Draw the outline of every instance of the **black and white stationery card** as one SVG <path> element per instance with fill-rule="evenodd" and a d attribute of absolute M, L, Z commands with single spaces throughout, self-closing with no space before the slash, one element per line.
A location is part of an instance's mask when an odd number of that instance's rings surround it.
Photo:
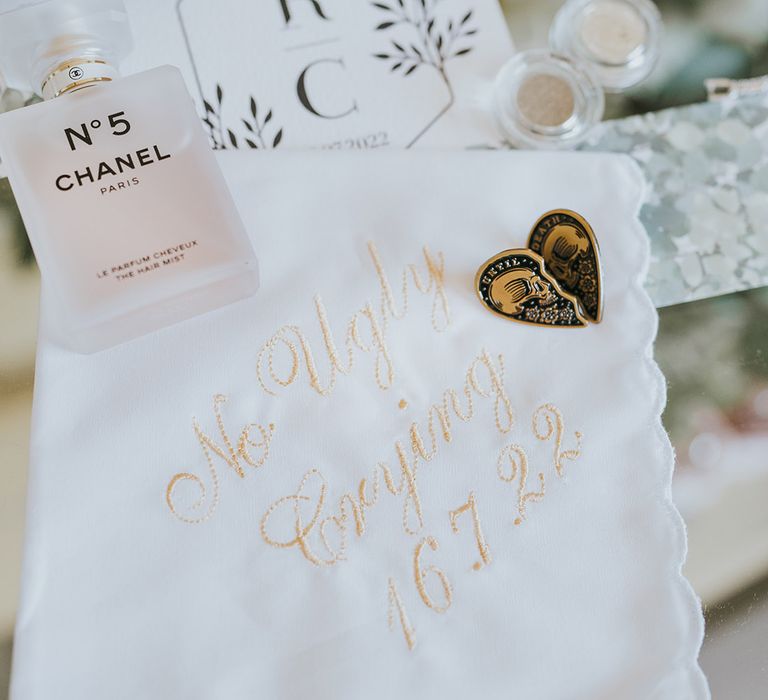
<path fill-rule="evenodd" d="M 464 147 L 495 140 L 495 129 L 484 103 L 496 72 L 513 50 L 498 0 L 226 0 L 127 0 L 136 46 L 125 67 L 132 72 L 167 63 L 181 68 L 215 148 L 259 149 L 281 147 L 370 148 L 387 147 Z"/>

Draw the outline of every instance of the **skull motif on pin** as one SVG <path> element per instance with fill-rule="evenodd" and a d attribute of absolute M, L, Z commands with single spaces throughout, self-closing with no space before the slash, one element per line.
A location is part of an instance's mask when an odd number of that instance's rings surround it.
<path fill-rule="evenodd" d="M 589 239 L 584 232 L 569 224 L 563 224 L 554 227 L 544 242 L 542 250 L 542 255 L 547 263 L 548 270 L 562 283 L 571 288 L 577 286 L 579 275 L 579 258 L 589 250 Z"/>
<path fill-rule="evenodd" d="M 555 279 L 547 274 L 543 259 L 537 254 L 525 249 L 511 249 L 503 252 L 486 261 L 480 268 L 476 276 L 475 287 L 480 298 L 489 309 L 506 318 L 524 323 L 554 327 L 583 327 L 587 324 L 579 312 L 577 300 L 561 290 Z"/>
<path fill-rule="evenodd" d="M 602 283 L 598 244 L 592 228 L 582 216 L 570 210 L 554 210 L 543 215 L 537 222 L 530 233 L 528 245 L 531 250 L 541 255 L 544 260 L 547 270 L 557 281 L 565 292 L 573 295 L 578 301 L 583 316 L 593 322 L 600 322 L 602 315 Z"/>
<path fill-rule="evenodd" d="M 501 311 L 507 315 L 519 314 L 527 303 L 534 300 L 539 300 L 539 306 L 548 306 L 554 303 L 556 298 L 552 291 L 552 285 L 541 276 L 526 268 L 517 268 L 500 273 L 489 288 L 490 301 Z"/>

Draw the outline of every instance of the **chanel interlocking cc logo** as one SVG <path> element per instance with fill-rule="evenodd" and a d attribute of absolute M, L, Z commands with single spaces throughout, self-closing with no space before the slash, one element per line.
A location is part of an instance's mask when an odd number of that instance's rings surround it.
<path fill-rule="evenodd" d="M 78 80 L 83 77 L 84 73 L 83 69 L 79 66 L 74 66 L 69 70 L 68 74 L 71 80 Z"/>

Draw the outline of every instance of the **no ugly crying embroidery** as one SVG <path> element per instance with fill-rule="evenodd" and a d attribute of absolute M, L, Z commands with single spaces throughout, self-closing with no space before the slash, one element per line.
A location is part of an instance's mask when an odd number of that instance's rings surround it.
<path fill-rule="evenodd" d="M 589 322 L 598 323 L 602 320 L 602 282 L 598 243 L 591 226 L 583 217 L 572 211 L 563 209 L 550 211 L 540 217 L 529 234 L 528 247 L 505 250 L 483 263 L 475 276 L 475 288 L 481 300 L 488 309 L 510 320 L 529 324 L 554 327 L 586 327 Z"/>

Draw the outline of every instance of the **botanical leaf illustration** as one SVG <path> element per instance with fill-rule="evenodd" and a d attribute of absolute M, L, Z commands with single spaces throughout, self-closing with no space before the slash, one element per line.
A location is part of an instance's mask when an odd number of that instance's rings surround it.
<path fill-rule="evenodd" d="M 469 9 L 459 20 L 440 18 L 437 11 L 440 0 L 378 0 L 371 3 L 372 7 L 385 14 L 385 19 L 374 28 L 378 32 L 401 27 L 409 29 L 412 40 L 407 42 L 391 40 L 391 46 L 385 51 L 373 54 L 375 59 L 390 62 L 390 72 L 400 73 L 404 76 L 411 76 L 423 65 L 437 72 L 449 92 L 448 103 L 416 136 L 407 146 L 412 146 L 441 118 L 450 110 L 455 101 L 454 90 L 446 71 L 446 65 L 450 60 L 468 55 L 473 49 L 469 42 L 479 31 L 471 26 L 475 10 Z"/>
<path fill-rule="evenodd" d="M 263 119 L 259 120 L 259 111 L 256 99 L 252 95 L 248 102 L 249 113 L 246 117 L 240 118 L 240 122 L 247 132 L 247 136 L 241 137 L 231 128 L 224 126 L 222 114 L 224 94 L 222 86 L 217 84 L 215 90 L 215 108 L 208 99 L 203 99 L 205 114 L 202 121 L 208 131 L 212 146 L 216 150 L 222 150 L 232 148 L 236 149 L 246 146 L 252 149 L 258 149 L 277 148 L 283 140 L 283 128 L 279 128 L 275 135 L 268 141 L 264 131 L 267 124 L 273 120 L 273 110 L 269 109 Z"/>

